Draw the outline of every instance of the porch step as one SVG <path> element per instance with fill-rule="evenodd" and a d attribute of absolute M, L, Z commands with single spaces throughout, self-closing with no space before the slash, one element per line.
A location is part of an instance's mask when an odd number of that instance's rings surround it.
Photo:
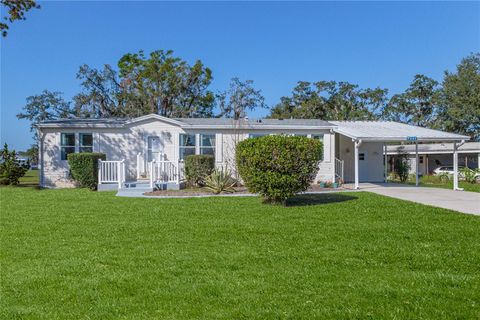
<path fill-rule="evenodd" d="M 153 191 L 153 188 L 151 188 L 149 182 L 139 181 L 129 181 L 124 183 L 122 187 L 119 191 L 119 192 L 126 193 L 142 193 L 149 192 Z"/>
<path fill-rule="evenodd" d="M 124 183 L 122 189 L 130 189 L 134 188 L 136 189 L 143 188 L 141 189 L 145 188 L 149 189 L 150 187 L 150 186 L 149 182 L 139 181 L 130 181 Z"/>

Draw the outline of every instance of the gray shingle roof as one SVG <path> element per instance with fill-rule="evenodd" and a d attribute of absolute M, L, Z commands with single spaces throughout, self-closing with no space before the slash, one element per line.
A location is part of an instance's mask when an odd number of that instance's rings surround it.
<path fill-rule="evenodd" d="M 66 118 L 62 119 L 50 120 L 42 121 L 41 124 L 66 124 L 64 125 L 73 124 L 124 124 L 127 119 L 125 118 L 97 118 L 99 119 L 93 118 Z"/>
<path fill-rule="evenodd" d="M 310 128 L 314 127 L 325 128 L 336 127 L 327 121 L 315 119 L 287 119 L 283 120 L 277 119 L 242 119 L 240 121 L 242 126 L 246 129 L 259 129 L 264 128 L 268 129 L 277 128 L 299 128 L 303 127 Z M 71 118 L 67 119 L 48 120 L 40 123 L 39 127 L 47 127 L 51 126 L 60 127 L 74 127 L 115 126 L 121 127 L 130 121 L 135 120 L 136 119 L 120 118 L 104 118 L 100 119 L 88 118 Z M 191 127 L 196 128 L 227 128 L 234 127 L 235 122 L 233 119 L 225 118 L 172 118 L 172 120 L 179 122 L 182 127 L 187 128 Z"/>
<path fill-rule="evenodd" d="M 261 128 L 267 126 L 289 127 L 293 126 L 298 127 L 335 127 L 334 125 L 326 121 L 317 119 L 286 119 L 282 120 L 278 119 L 241 119 L 240 121 L 244 126 L 252 128 Z M 194 126 L 232 126 L 235 122 L 235 120 L 228 118 L 175 118 L 175 120 Z"/>

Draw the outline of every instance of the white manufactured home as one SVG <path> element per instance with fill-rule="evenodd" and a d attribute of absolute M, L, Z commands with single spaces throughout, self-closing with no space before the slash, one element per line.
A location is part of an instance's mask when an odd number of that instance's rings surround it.
<path fill-rule="evenodd" d="M 322 140 L 324 147 L 323 159 L 319 165 L 316 181 L 336 181 L 353 182 L 357 189 L 360 182 L 381 182 L 385 180 L 387 165 L 386 160 L 387 144 L 400 142 L 411 143 L 416 145 L 435 142 L 451 142 L 453 156 L 458 166 L 458 155 L 456 151 L 469 137 L 394 122 L 370 121 L 327 121 L 312 119 L 263 119 L 259 120 L 245 119 L 236 120 L 221 118 L 168 118 L 153 114 L 144 116 L 131 119 L 65 119 L 46 121 L 38 124 L 40 159 L 40 175 L 41 185 L 45 187 L 70 187 L 74 185 L 69 175 L 67 155 L 74 152 L 100 152 L 106 154 L 107 160 L 99 162 L 99 189 L 112 188 L 128 188 L 141 181 L 149 183 L 150 187 L 161 184 L 174 189 L 180 188 L 183 177 L 183 162 L 186 156 L 194 154 L 210 154 L 214 156 L 217 167 L 224 167 L 234 170 L 235 147 L 237 142 L 249 138 L 273 134 L 299 135 Z"/>

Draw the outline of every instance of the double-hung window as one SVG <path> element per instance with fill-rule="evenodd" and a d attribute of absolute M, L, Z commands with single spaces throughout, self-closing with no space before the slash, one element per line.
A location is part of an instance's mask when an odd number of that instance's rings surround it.
<path fill-rule="evenodd" d="M 313 139 L 315 139 L 321 141 L 323 144 L 324 136 L 323 134 L 311 134 L 310 138 L 311 137 Z M 323 155 L 323 152 L 322 154 L 322 158 L 325 159 Z"/>
<path fill-rule="evenodd" d="M 200 154 L 207 155 L 211 155 L 215 156 L 215 144 L 216 146 L 215 138 L 215 134 L 200 134 Z"/>
<path fill-rule="evenodd" d="M 61 133 L 61 141 L 60 145 L 61 153 L 61 160 L 67 160 L 67 156 L 71 153 L 75 153 L 75 133 Z"/>
<path fill-rule="evenodd" d="M 195 134 L 180 134 L 180 138 L 179 145 L 180 146 L 179 151 L 179 156 L 180 160 L 185 160 L 185 158 L 189 155 L 193 155 L 195 154 L 196 144 L 196 138 Z"/>
<path fill-rule="evenodd" d="M 79 152 L 93 152 L 93 135 L 90 133 L 80 133 L 79 136 Z"/>

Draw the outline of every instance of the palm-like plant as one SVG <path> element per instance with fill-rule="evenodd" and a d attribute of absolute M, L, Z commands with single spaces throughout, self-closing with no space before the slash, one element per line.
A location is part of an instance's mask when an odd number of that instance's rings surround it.
<path fill-rule="evenodd" d="M 471 169 L 467 167 L 461 169 L 461 174 L 466 182 L 471 183 L 475 183 L 479 181 L 480 181 L 480 170 L 478 169 Z"/>
<path fill-rule="evenodd" d="M 235 191 L 233 187 L 235 186 L 236 180 L 232 178 L 231 172 L 227 170 L 221 169 L 216 169 L 209 175 L 204 178 L 205 187 L 211 191 L 215 194 L 219 194 L 223 192 L 226 193 L 232 193 Z"/>

